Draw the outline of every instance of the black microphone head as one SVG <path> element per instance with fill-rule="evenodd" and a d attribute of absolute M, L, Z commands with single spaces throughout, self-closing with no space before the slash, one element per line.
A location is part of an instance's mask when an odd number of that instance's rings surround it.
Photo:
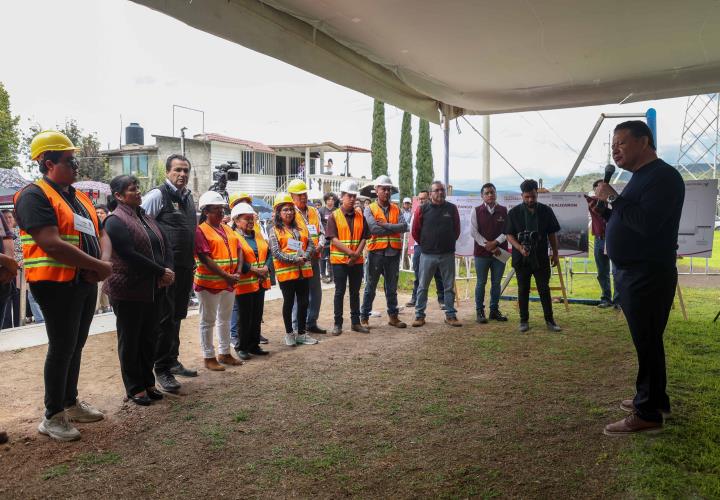
<path fill-rule="evenodd" d="M 604 175 L 604 179 L 603 179 L 605 183 L 609 183 L 615 171 L 615 166 L 612 164 L 607 164 L 605 168 Z"/>

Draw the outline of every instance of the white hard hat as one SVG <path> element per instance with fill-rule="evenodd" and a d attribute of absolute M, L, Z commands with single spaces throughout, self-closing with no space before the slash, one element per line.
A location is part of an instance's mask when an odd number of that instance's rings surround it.
<path fill-rule="evenodd" d="M 356 181 L 350 180 L 346 180 L 341 183 L 339 187 L 340 194 L 345 193 L 353 195 L 357 195 L 359 191 L 358 185 Z"/>
<path fill-rule="evenodd" d="M 403 203 L 412 203 L 412 202 L 411 198 L 407 197 L 406 197 L 403 199 Z"/>
<path fill-rule="evenodd" d="M 231 212 L 231 219 L 235 220 L 234 219 L 240 215 L 244 215 L 249 214 L 255 215 L 255 212 L 250 204 L 242 202 L 235 205 Z"/>
<path fill-rule="evenodd" d="M 396 186 L 394 186 L 390 177 L 386 175 L 381 175 L 377 177 L 373 183 L 374 186 L 380 186 L 393 188 Z"/>
<path fill-rule="evenodd" d="M 214 191 L 208 191 L 200 196 L 198 204 L 201 211 L 205 206 L 214 205 L 228 206 L 227 201 L 218 193 Z"/>

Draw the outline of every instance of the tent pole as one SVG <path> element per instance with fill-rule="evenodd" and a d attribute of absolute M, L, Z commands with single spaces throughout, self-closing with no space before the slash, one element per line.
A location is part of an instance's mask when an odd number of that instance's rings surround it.
<path fill-rule="evenodd" d="M 442 116 L 442 124 L 444 140 L 444 162 L 443 181 L 447 189 L 449 189 L 449 121 L 447 116 L 443 111 Z"/>
<path fill-rule="evenodd" d="M 485 138 L 483 142 L 482 154 L 483 158 L 483 170 L 482 177 L 483 183 L 487 183 L 491 182 L 490 167 L 490 149 L 489 145 L 490 137 L 490 116 L 488 115 L 483 116 L 482 126 L 483 134 Z"/>

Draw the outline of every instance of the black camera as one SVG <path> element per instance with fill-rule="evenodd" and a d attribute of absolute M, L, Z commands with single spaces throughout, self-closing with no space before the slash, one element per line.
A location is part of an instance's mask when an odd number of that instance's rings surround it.
<path fill-rule="evenodd" d="M 522 230 L 518 234 L 518 240 L 527 252 L 531 252 L 531 251 L 539 240 L 539 236 L 537 231 Z"/>

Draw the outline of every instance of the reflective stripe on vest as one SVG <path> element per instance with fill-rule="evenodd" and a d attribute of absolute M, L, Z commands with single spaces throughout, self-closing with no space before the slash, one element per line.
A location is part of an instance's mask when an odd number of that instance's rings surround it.
<path fill-rule="evenodd" d="M 217 231 L 205 221 L 198 226 L 208 242 L 210 249 L 209 257 L 225 272 L 232 274 L 237 271 L 238 263 L 238 247 L 239 239 L 234 231 L 228 226 L 224 224 L 219 224 L 227 237 L 227 243 Z M 228 285 L 222 276 L 216 274 L 202 263 L 196 255 L 196 260 L 197 268 L 194 275 L 194 283 L 198 286 L 210 289 L 227 289 Z"/>
<path fill-rule="evenodd" d="M 305 229 L 309 235 L 309 231 L 307 228 L 307 224 L 314 225 L 316 230 L 316 236 L 310 236 L 316 248 L 319 246 L 320 223 L 320 219 L 319 214 L 315 208 L 307 205 L 308 221 L 306 224 L 304 216 L 296 206 L 296 218 L 295 216 L 296 223 L 299 227 Z"/>
<path fill-rule="evenodd" d="M 402 241 L 400 233 L 394 233 L 387 235 L 372 235 L 368 241 L 367 246 L 367 250 L 372 251 L 382 250 L 390 247 L 397 250 L 402 250 Z M 382 209 L 375 201 L 369 207 L 376 221 L 394 224 L 398 224 L 400 213 L 399 208 L 394 203 L 390 203 L 389 209 L 388 220 L 386 220 Z"/>
<path fill-rule="evenodd" d="M 304 263 L 301 268 L 298 264 L 283 262 L 273 256 L 276 277 L 279 282 L 292 280 L 301 278 L 301 271 L 303 277 L 308 278 L 313 276 L 312 266 L 309 260 Z M 289 240 L 294 238 L 293 232 L 285 229 L 280 230 L 276 227 L 273 227 L 278 242 L 279 250 L 283 253 L 290 255 L 296 255 L 298 251 L 290 250 L 288 247 Z M 298 229 L 302 250 L 307 250 L 309 236 L 306 229 Z"/>
<path fill-rule="evenodd" d="M 52 258 L 35 242 L 30 234 L 21 229 L 20 234 L 23 253 L 24 265 L 28 282 L 46 281 L 61 282 L 68 282 L 75 279 L 77 268 L 64 264 Z M 66 200 L 48 183 L 44 180 L 38 180 L 34 184 L 39 186 L 48 199 L 55 213 L 58 224 L 58 232 L 61 239 L 74 246 L 82 248 L 80 232 L 74 229 L 74 212 Z M 75 191 L 76 199 L 83 205 L 95 227 L 95 232 L 99 237 L 99 224 L 94 206 L 86 194 L 80 191 Z M 14 201 L 16 205 L 24 190 L 15 193 Z"/>
<path fill-rule="evenodd" d="M 363 231 L 363 216 L 359 209 L 355 209 L 352 235 L 343 210 L 339 209 L 333 212 L 332 217 L 334 217 L 338 234 L 338 240 L 345 246 L 353 251 L 357 249 L 360 243 Z M 331 242 L 330 255 L 330 262 L 333 264 L 347 264 L 349 261 L 349 257 Z M 361 255 L 358 259 L 353 262 L 356 264 L 364 264 L 364 257 Z"/>
<path fill-rule="evenodd" d="M 262 236 L 262 234 L 256 231 L 255 234 L 255 239 L 258 249 L 258 258 L 256 258 L 255 253 L 242 234 L 238 233 L 238 235 L 243 254 L 243 261 L 252 267 L 257 268 L 267 260 L 268 248 L 268 244 Z M 235 295 L 257 292 L 260 288 L 260 281 L 258 276 L 250 272 L 246 273 L 242 273 L 238 282 L 235 288 Z M 271 285 L 269 274 L 262 282 L 263 289 L 270 289 Z"/>

